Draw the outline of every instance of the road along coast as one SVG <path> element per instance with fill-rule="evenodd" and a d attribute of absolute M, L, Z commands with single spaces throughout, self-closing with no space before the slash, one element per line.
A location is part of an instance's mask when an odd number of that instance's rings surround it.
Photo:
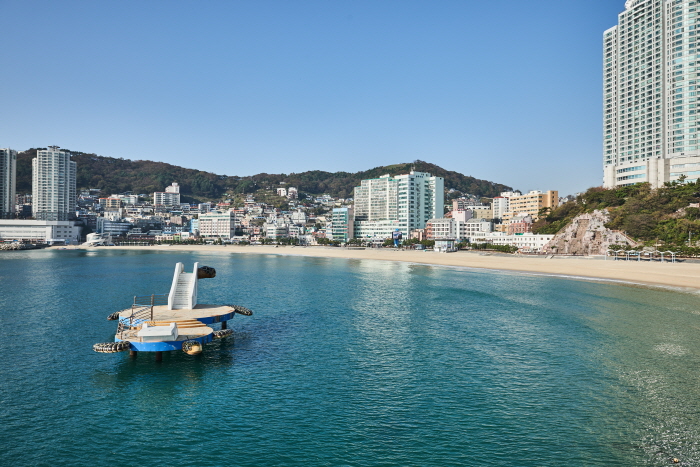
<path fill-rule="evenodd" d="M 318 257 L 408 262 L 419 264 L 511 271 L 617 281 L 647 285 L 700 290 L 700 262 L 658 262 L 614 260 L 597 257 L 558 257 L 506 255 L 471 251 L 463 251 L 452 253 L 436 253 L 431 251 L 399 250 L 383 248 L 377 249 L 351 249 L 332 247 L 309 247 L 249 245 L 245 246 L 229 245 L 154 245 L 144 246 L 99 247 L 98 249 L 124 249 L 164 251 L 186 251 L 208 253 L 235 254 L 271 254 L 295 256 Z"/>

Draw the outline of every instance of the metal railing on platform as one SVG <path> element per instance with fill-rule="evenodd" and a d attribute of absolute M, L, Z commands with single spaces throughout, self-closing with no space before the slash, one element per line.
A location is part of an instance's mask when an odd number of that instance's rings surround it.
<path fill-rule="evenodd" d="M 131 313 L 129 317 L 120 318 L 117 331 L 117 335 L 120 340 L 127 340 L 135 337 L 142 324 L 147 321 L 153 321 L 153 306 L 167 305 L 168 301 L 168 294 L 153 294 L 146 296 L 134 296 L 134 301 L 131 308 Z"/>

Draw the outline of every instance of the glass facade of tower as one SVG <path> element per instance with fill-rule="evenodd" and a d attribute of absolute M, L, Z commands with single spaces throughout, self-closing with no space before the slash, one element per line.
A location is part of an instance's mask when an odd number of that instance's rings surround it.
<path fill-rule="evenodd" d="M 696 156 L 698 149 L 696 88 L 700 64 L 696 50 L 698 29 L 698 0 L 628 0 L 625 5 L 625 11 L 619 14 L 618 25 L 604 32 L 603 43 L 603 160 L 606 186 L 618 186 L 648 181 L 657 186 L 672 179 L 669 158 Z"/>

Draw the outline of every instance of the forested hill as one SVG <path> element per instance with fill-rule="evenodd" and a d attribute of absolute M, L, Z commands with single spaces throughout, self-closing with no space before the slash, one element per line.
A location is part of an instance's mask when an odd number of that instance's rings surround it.
<path fill-rule="evenodd" d="M 253 193 L 260 189 L 276 188 L 284 182 L 288 186 L 298 187 L 300 193 L 325 194 L 342 198 L 351 197 L 355 186 L 359 185 L 362 179 L 375 178 L 387 173 L 393 175 L 407 173 L 411 170 L 426 172 L 445 178 L 445 189 L 485 197 L 493 197 L 504 191 L 510 191 L 511 187 L 460 174 L 423 161 L 380 167 L 358 173 L 313 171 L 288 174 L 261 174 L 243 177 L 219 175 L 160 162 L 120 159 L 73 151 L 72 160 L 77 163 L 77 189 L 98 188 L 103 196 L 130 191 L 140 194 L 163 190 L 174 181 L 181 185 L 181 193 L 191 200 L 217 200 L 227 193 Z M 31 159 L 36 157 L 37 148 L 18 153 L 17 168 L 17 193 L 31 193 Z"/>

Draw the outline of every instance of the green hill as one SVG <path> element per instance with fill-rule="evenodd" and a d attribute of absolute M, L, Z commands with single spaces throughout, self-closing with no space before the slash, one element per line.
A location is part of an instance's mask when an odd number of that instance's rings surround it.
<path fill-rule="evenodd" d="M 111 158 L 82 152 L 72 152 L 72 158 L 77 164 L 77 189 L 98 188 L 102 196 L 129 191 L 136 193 L 150 193 L 162 190 L 173 182 L 179 183 L 185 200 L 190 201 L 219 200 L 225 193 L 253 193 L 259 190 L 274 188 L 282 185 L 297 187 L 301 193 L 317 195 L 326 193 L 332 196 L 343 198 L 351 197 L 355 186 L 359 185 L 362 179 L 375 178 L 384 174 L 396 175 L 409 172 L 411 168 L 445 178 L 445 190 L 455 189 L 458 193 L 471 194 L 481 197 L 493 197 L 504 191 L 510 191 L 511 187 L 471 177 L 422 161 L 379 167 L 357 173 L 313 171 L 288 174 L 270 174 L 264 173 L 243 177 L 220 175 L 159 162 Z M 31 193 L 31 159 L 36 157 L 37 148 L 18 153 L 17 168 L 17 193 Z"/>

